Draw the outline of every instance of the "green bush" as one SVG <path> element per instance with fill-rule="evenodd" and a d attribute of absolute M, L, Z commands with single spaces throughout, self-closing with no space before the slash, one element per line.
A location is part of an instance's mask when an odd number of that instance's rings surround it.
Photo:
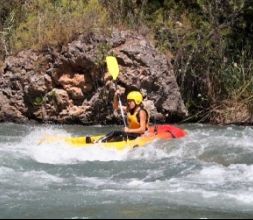
<path fill-rule="evenodd" d="M 26 48 L 41 48 L 46 45 L 57 45 L 67 43 L 77 35 L 88 31 L 102 29 L 107 26 L 107 14 L 104 8 L 100 4 L 98 0 L 89 0 L 91 1 L 79 0 L 72 1 L 66 0 L 59 0 L 55 1 L 47 0 L 31 0 L 29 4 L 24 6 L 23 10 L 26 15 L 24 21 L 20 23 L 12 37 L 12 45 L 17 51 Z"/>
<path fill-rule="evenodd" d="M 149 11 L 147 16 L 150 27 L 156 26 L 153 30 L 155 34 L 156 46 L 165 52 L 170 51 L 173 56 L 174 68 L 183 97 L 192 117 L 196 120 L 200 119 L 209 120 L 208 115 L 211 110 L 224 100 L 232 99 L 236 94 L 240 94 L 238 97 L 238 102 L 246 97 L 250 97 L 252 93 L 252 63 L 253 57 L 250 52 L 252 49 L 253 26 L 251 20 L 253 17 L 253 11 L 250 1 L 240 0 L 236 1 L 222 0 L 213 1 L 201 0 L 167 0 L 161 5 L 153 4 L 153 7 L 148 7 Z"/>

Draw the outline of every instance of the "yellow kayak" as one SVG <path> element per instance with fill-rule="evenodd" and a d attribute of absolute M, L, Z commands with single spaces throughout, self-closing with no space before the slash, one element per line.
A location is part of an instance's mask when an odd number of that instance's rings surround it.
<path fill-rule="evenodd" d="M 129 135 L 123 132 L 118 131 L 110 133 L 106 135 L 85 136 L 77 137 L 69 137 L 51 136 L 47 136 L 41 139 L 38 144 L 48 144 L 52 143 L 61 142 L 67 143 L 70 147 L 81 148 L 85 148 L 89 147 L 96 146 L 102 147 L 107 149 L 122 150 L 130 150 L 136 147 L 140 147 L 152 142 L 157 139 L 170 140 L 184 137 L 187 134 L 184 130 L 171 125 L 157 125 L 159 126 L 152 127 L 144 134 L 135 138 L 130 137 L 130 133 Z"/>

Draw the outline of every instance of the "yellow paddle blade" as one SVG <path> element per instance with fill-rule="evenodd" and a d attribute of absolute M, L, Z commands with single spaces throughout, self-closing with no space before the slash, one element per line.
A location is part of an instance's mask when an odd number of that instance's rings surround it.
<path fill-rule="evenodd" d="M 113 80 L 116 80 L 119 74 L 119 68 L 118 63 L 116 58 L 112 56 L 107 56 L 106 59 L 107 67 L 110 75 L 111 74 L 113 78 Z"/>

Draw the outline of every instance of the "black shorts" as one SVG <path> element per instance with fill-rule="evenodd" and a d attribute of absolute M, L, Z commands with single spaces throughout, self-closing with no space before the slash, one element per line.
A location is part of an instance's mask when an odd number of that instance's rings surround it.
<path fill-rule="evenodd" d="M 117 142 L 122 141 L 133 140 L 139 137 L 140 135 L 141 137 L 141 134 L 133 133 L 127 133 L 123 131 L 113 131 L 109 133 L 100 139 L 98 142 L 103 142 L 101 143 L 110 142 Z"/>

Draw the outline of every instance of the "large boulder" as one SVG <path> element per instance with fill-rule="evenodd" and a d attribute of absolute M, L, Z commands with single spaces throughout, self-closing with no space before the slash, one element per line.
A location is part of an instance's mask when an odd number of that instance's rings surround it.
<path fill-rule="evenodd" d="M 113 54 L 117 57 L 120 69 L 120 74 L 117 81 L 118 86 L 125 94 L 134 89 L 139 89 L 144 95 L 145 99 L 144 103 L 151 112 L 151 118 L 157 121 L 170 121 L 179 120 L 183 118 L 188 114 L 182 99 L 169 58 L 159 52 L 145 37 L 129 31 L 120 31 L 116 30 L 110 35 L 100 35 L 92 33 L 84 35 L 80 35 L 76 40 L 60 48 L 48 48 L 41 51 L 26 50 L 21 52 L 15 56 L 11 56 L 6 59 L 0 71 L 0 90 L 1 94 L 0 103 L 0 121 L 12 121 L 23 122 L 30 119 L 34 119 L 41 122 L 52 121 L 62 123 L 77 123 L 92 124 L 99 123 L 101 124 L 119 122 L 121 121 L 121 116 L 113 113 L 112 102 L 115 89 L 115 85 L 107 71 L 105 60 L 105 56 Z M 124 96 L 122 99 L 125 102 Z"/>

